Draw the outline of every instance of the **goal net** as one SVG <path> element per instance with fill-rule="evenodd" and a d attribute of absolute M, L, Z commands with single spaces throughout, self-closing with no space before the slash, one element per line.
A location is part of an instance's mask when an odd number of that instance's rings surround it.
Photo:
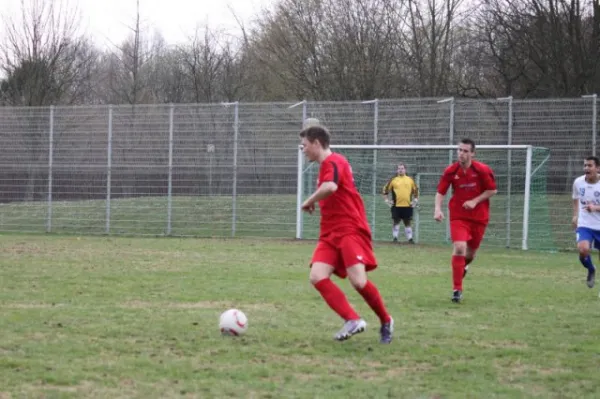
<path fill-rule="evenodd" d="M 439 223 L 432 218 L 437 184 L 444 169 L 456 159 L 456 146 L 450 145 L 332 145 L 333 150 L 344 155 L 351 163 L 356 185 L 363 198 L 374 239 L 378 241 L 392 241 L 392 223 L 390 209 L 383 199 L 382 192 L 384 185 L 395 175 L 398 162 L 406 165 L 408 175 L 414 179 L 419 189 L 419 207 L 415 209 L 413 219 L 414 242 L 428 244 L 445 243 L 450 241 L 449 220 Z M 495 172 L 498 194 L 491 199 L 491 218 L 483 245 L 490 246 L 529 249 L 552 249 L 554 241 L 550 227 L 550 216 L 546 186 L 548 161 L 550 157 L 550 149 L 525 145 L 481 145 L 476 147 L 476 159 L 488 164 Z M 319 169 L 318 164 L 308 162 L 299 148 L 298 157 L 298 170 L 296 238 L 318 238 L 319 217 L 301 212 L 301 204 L 315 189 Z M 447 219 L 447 201 L 452 193 L 448 191 L 444 205 L 444 212 Z M 401 242 L 404 229 L 401 224 Z"/>

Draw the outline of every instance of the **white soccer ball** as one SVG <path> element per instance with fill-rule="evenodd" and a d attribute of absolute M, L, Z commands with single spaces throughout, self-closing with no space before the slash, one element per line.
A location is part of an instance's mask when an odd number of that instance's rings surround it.
<path fill-rule="evenodd" d="M 223 335 L 238 336 L 243 335 L 247 331 L 248 325 L 248 320 L 245 314 L 241 311 L 237 309 L 229 309 L 221 314 L 219 322 L 219 326 L 220 330 Z"/>

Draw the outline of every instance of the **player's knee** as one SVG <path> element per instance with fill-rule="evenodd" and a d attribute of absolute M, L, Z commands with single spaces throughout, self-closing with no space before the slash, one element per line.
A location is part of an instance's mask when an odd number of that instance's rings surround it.
<path fill-rule="evenodd" d="M 315 273 L 311 271 L 310 275 L 309 276 L 309 280 L 312 285 L 314 285 L 321 281 L 322 280 L 328 278 L 328 276 L 324 274 L 320 273 Z"/>
<path fill-rule="evenodd" d="M 310 269 L 309 280 L 312 285 L 318 284 L 317 283 L 324 279 L 329 278 L 331 274 L 327 269 L 323 267 L 318 267 L 321 265 L 316 264 Z"/>
<path fill-rule="evenodd" d="M 351 284 L 356 290 L 360 290 L 364 288 L 367 283 L 367 276 L 365 275 L 363 276 L 349 276 L 349 279 Z"/>
<path fill-rule="evenodd" d="M 361 264 L 358 264 L 347 269 L 348 273 L 348 278 L 351 284 L 355 289 L 360 290 L 367 284 L 367 275 L 365 270 L 365 266 Z"/>
<path fill-rule="evenodd" d="M 581 242 L 578 245 L 579 256 L 585 257 L 589 256 L 590 252 L 590 248 L 587 242 Z"/>
<path fill-rule="evenodd" d="M 454 243 L 454 255 L 459 256 L 465 256 L 467 253 L 467 246 L 465 242 L 458 242 Z"/>

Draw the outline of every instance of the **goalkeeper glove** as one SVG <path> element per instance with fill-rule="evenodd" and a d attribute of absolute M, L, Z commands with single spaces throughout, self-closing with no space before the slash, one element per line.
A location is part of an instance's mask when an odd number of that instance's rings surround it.
<path fill-rule="evenodd" d="M 416 198 L 412 200 L 411 205 L 414 208 L 418 208 L 419 206 L 419 202 L 417 198 Z"/>

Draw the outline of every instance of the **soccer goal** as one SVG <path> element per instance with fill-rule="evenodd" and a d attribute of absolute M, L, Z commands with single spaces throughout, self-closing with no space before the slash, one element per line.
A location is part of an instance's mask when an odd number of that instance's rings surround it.
<path fill-rule="evenodd" d="M 449 242 L 449 222 L 436 222 L 433 218 L 434 200 L 438 181 L 444 169 L 456 159 L 456 145 L 332 145 L 333 150 L 346 156 L 352 166 L 356 185 L 364 200 L 374 239 L 380 241 L 391 241 L 391 216 L 389 208 L 382 198 L 382 188 L 396 173 L 397 164 L 401 162 L 407 166 L 407 174 L 415 179 L 420 191 L 419 207 L 414 212 L 413 227 L 416 243 L 440 243 Z M 486 235 L 485 245 L 511 248 L 534 249 L 544 248 L 552 241 L 547 190 L 547 170 L 550 153 L 549 149 L 527 145 L 481 145 L 476 147 L 476 159 L 490 165 L 495 173 L 499 193 L 492 200 L 491 219 Z M 307 161 L 299 148 L 297 170 L 297 195 L 296 238 L 317 238 L 320 218 L 301 212 L 301 204 L 316 188 L 318 165 Z M 450 196 L 450 191 L 446 197 L 444 212 L 447 218 L 447 201 Z"/>

